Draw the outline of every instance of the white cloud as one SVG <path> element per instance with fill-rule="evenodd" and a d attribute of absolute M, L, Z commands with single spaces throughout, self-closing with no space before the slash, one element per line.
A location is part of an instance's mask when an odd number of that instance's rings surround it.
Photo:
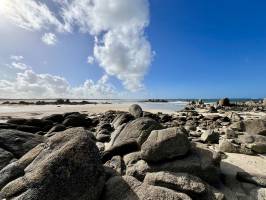
<path fill-rule="evenodd" d="M 62 97 L 69 98 L 106 98 L 112 96 L 115 92 L 115 88 L 107 82 L 108 77 L 105 74 L 99 81 L 95 82 L 91 80 L 86 80 L 81 86 L 77 87 L 72 87 L 66 79 L 62 77 L 49 74 L 38 74 L 31 70 L 27 70 L 22 73 L 17 73 L 16 78 L 12 81 L 4 80 L 0 80 L 0 98 L 54 98 Z"/>
<path fill-rule="evenodd" d="M 55 34 L 51 33 L 46 33 L 41 37 L 43 38 L 41 38 L 44 43 L 48 45 L 55 45 L 57 41 L 57 38 Z"/>
<path fill-rule="evenodd" d="M 94 57 L 92 56 L 88 56 L 87 61 L 88 64 L 93 64 L 94 62 Z"/>
<path fill-rule="evenodd" d="M 22 28 L 29 30 L 36 30 L 49 29 L 52 27 L 56 28 L 59 31 L 65 31 L 64 25 L 60 22 L 45 4 L 38 1 L 32 0 L 1 0 L 0 3 L 0 15 L 9 19 L 16 25 Z"/>
<path fill-rule="evenodd" d="M 30 69 L 32 68 L 24 63 L 18 62 L 12 62 L 10 66 L 12 68 L 18 69 L 21 70 L 25 70 Z"/>
<path fill-rule="evenodd" d="M 15 55 L 11 55 L 10 58 L 11 60 L 20 61 L 24 59 L 24 57 L 22 56 Z"/>
<path fill-rule="evenodd" d="M 146 72 L 152 61 L 152 52 L 150 44 L 146 38 L 143 30 L 149 25 L 149 4 L 147 0 L 94 0 L 73 0 L 69 3 L 64 3 L 63 16 L 67 24 L 74 25 L 78 25 L 82 32 L 87 32 L 96 37 L 94 49 L 94 56 L 101 67 L 105 70 L 107 74 L 115 76 L 122 81 L 125 87 L 131 91 L 134 91 L 142 88 L 142 81 Z"/>
<path fill-rule="evenodd" d="M 2 0 L 0 3 L 0 15 L 4 13 L 10 19 L 16 24 L 21 27 L 30 30 L 35 30 L 65 32 L 71 32 L 77 27 L 81 32 L 88 33 L 96 38 L 94 45 L 94 58 L 105 71 L 109 75 L 117 77 L 129 91 L 134 91 L 142 88 L 142 82 L 147 71 L 151 63 L 153 55 L 150 44 L 146 37 L 144 32 L 149 23 L 149 4 L 148 0 L 63 0 L 65 1 L 54 0 L 59 7 L 60 12 L 55 14 L 43 3 L 32 0 Z"/>

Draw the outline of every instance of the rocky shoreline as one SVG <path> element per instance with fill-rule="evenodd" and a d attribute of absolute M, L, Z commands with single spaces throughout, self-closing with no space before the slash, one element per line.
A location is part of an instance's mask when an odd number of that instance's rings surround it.
<path fill-rule="evenodd" d="M 221 100 L 215 105 L 205 104 L 201 101 L 191 103 L 183 110 L 173 114 L 153 113 L 143 111 L 141 107 L 135 104 L 131 105 L 128 112 L 116 111 L 94 114 L 86 114 L 75 112 L 60 114 L 55 114 L 38 119 L 29 119 L 13 118 L 4 123 L 0 123 L 0 199 L 21 200 L 28 199 L 35 200 L 54 200 L 58 199 L 69 200 L 138 200 L 151 199 L 188 200 L 192 199 L 201 200 L 261 200 L 266 199 L 266 174 L 262 172 L 258 174 L 254 174 L 238 170 L 236 166 L 228 166 L 236 169 L 237 173 L 231 176 L 223 171 L 223 161 L 232 153 L 236 155 L 250 156 L 254 159 L 266 153 L 266 102 L 248 102 L 233 104 L 226 98 Z"/>

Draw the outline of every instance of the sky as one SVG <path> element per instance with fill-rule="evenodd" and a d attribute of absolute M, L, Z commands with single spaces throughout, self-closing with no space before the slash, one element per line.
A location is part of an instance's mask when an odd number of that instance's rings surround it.
<path fill-rule="evenodd" d="M 219 98 L 223 97 L 240 98 L 266 98 L 266 17 L 265 12 L 266 2 L 258 0 L 226 0 L 222 1 L 212 0 L 117 0 L 0 0 L 0 98 L 150 98 Z"/>

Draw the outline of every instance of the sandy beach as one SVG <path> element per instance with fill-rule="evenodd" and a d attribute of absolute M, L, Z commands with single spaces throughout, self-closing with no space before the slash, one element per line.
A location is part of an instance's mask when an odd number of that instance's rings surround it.
<path fill-rule="evenodd" d="M 115 103 L 111 104 L 98 104 L 76 105 L 0 105 L 0 122 L 2 121 L 3 122 L 10 118 L 40 118 L 53 114 L 60 114 L 68 112 L 77 112 L 89 114 L 92 113 L 102 113 L 110 110 L 119 111 L 128 111 L 128 109 L 131 104 L 132 103 Z M 169 114 L 175 113 L 172 111 L 165 109 L 156 109 L 146 108 L 146 110 L 144 106 L 144 110 L 149 112 L 156 113 L 161 112 Z"/>

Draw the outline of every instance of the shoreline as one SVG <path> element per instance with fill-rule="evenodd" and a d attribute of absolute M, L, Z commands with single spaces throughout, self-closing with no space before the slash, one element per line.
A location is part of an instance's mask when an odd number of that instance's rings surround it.
<path fill-rule="evenodd" d="M 88 114 L 95 114 L 102 113 L 106 112 L 110 110 L 119 111 L 128 111 L 128 107 L 132 104 L 130 103 L 105 104 L 97 104 L 75 105 L 19 105 L 17 104 L 13 105 L 9 105 L 1 104 L 0 107 L 0 122 L 4 122 L 10 118 L 40 118 L 53 114 L 62 114 L 68 112 L 78 112 Z M 148 112 L 155 113 L 162 112 L 167 114 L 171 114 L 175 113 L 175 111 L 171 111 L 164 109 L 152 109 L 146 108 L 148 109 L 143 109 Z"/>

